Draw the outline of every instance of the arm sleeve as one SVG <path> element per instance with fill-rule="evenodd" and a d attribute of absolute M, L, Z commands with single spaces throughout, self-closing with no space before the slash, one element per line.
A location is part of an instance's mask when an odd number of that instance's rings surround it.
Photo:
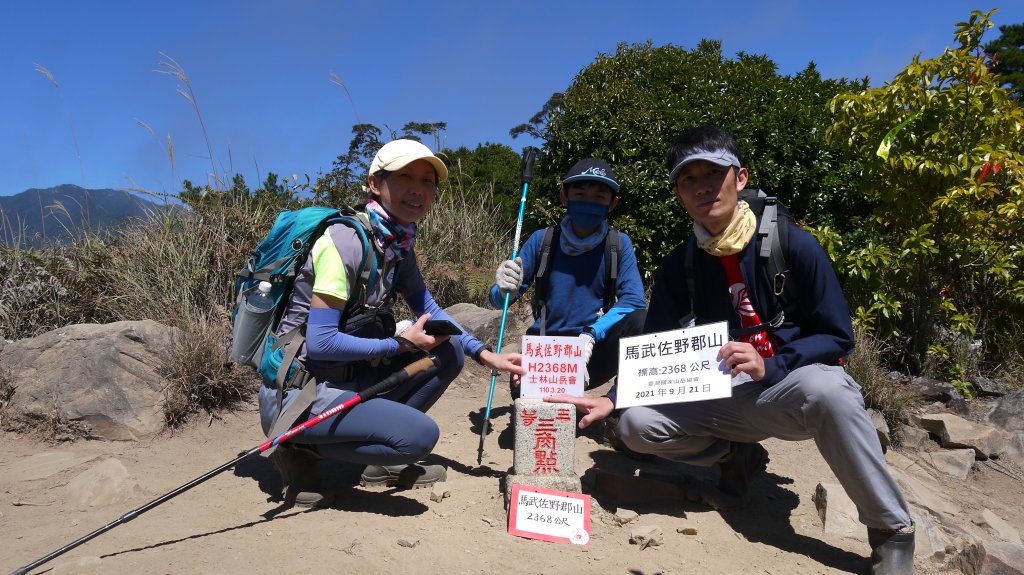
<path fill-rule="evenodd" d="M 519 299 L 529 288 L 533 282 L 539 257 L 539 252 L 543 237 L 544 231 L 543 229 L 532 234 L 516 255 L 522 259 L 523 275 L 523 281 L 517 294 L 513 294 L 509 301 L 510 305 Z M 504 305 L 504 296 L 494 282 L 489 291 L 488 298 L 491 306 L 501 309 Z"/>
<path fill-rule="evenodd" d="M 597 341 L 603 341 L 608 330 L 624 317 L 633 311 L 645 308 L 644 291 L 638 268 L 635 252 L 631 241 L 626 234 L 620 232 L 621 250 L 619 256 L 619 273 L 615 286 L 608 286 L 604 289 L 616 289 L 617 300 L 611 309 L 590 326 L 593 331 Z"/>
<path fill-rule="evenodd" d="M 341 314 L 340 310 L 333 308 L 312 307 L 309 311 L 307 327 L 306 353 L 308 358 L 320 361 L 355 361 L 379 357 L 389 357 L 395 355 L 400 347 L 398 341 L 391 338 L 386 339 L 362 338 L 343 333 L 338 330 Z"/>

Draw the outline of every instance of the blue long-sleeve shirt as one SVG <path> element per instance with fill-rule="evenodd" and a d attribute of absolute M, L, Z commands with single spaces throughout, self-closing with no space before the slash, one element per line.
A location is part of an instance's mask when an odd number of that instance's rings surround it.
<path fill-rule="evenodd" d="M 566 255 L 556 242 L 552 242 L 546 330 L 547 335 L 578 336 L 587 326 L 592 329 L 598 342 L 602 340 L 610 327 L 634 310 L 646 307 L 643 285 L 639 273 L 634 249 L 628 235 L 619 233 L 621 247 L 618 265 L 618 275 L 615 286 L 607 286 L 604 257 L 606 239 L 588 252 L 573 256 Z M 522 258 L 523 282 L 518 293 L 513 295 L 512 301 L 518 300 L 533 284 L 539 262 L 544 230 L 533 232 L 517 255 Z M 498 308 L 503 307 L 504 297 L 495 283 L 491 288 L 489 295 L 490 304 Z M 601 314 L 607 289 L 614 289 L 618 300 L 607 313 Z M 530 331 L 539 332 L 541 320 L 538 316 Z"/>

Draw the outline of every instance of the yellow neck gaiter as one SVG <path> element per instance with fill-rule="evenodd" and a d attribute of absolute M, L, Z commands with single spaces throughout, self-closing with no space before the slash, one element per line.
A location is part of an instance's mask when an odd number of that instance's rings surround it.
<path fill-rule="evenodd" d="M 694 232 L 699 246 L 708 253 L 717 257 L 735 254 L 745 248 L 753 237 L 757 222 L 755 216 L 745 201 L 739 201 L 736 215 L 723 232 L 713 237 L 699 222 L 694 222 Z"/>

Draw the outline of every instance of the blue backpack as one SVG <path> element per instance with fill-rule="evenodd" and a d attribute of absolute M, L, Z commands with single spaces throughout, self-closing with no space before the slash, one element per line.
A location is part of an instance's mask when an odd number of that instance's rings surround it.
<path fill-rule="evenodd" d="M 233 340 L 231 357 L 234 361 L 256 368 L 268 382 L 275 381 L 280 390 L 291 377 L 295 369 L 294 355 L 304 338 L 304 325 L 278 338 L 276 332 L 287 307 L 298 269 L 303 265 L 317 239 L 333 224 L 342 223 L 354 228 L 363 245 L 359 280 L 353 287 L 348 301 L 355 303 L 363 301 L 365 288 L 379 272 L 377 258 L 372 256 L 369 224 L 351 208 L 337 209 L 315 206 L 280 213 L 267 235 L 253 251 L 245 266 L 236 274 L 234 290 L 235 302 L 232 313 Z M 274 305 L 269 309 L 253 307 L 248 301 L 263 280 L 271 284 L 270 297 Z M 343 319 L 357 312 L 360 305 L 347 305 Z M 283 348 L 294 340 L 293 351 L 288 358 Z"/>

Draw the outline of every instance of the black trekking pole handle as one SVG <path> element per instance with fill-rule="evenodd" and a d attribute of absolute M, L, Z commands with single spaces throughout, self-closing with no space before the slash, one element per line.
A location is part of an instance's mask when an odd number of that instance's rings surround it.
<path fill-rule="evenodd" d="M 523 152 L 523 157 L 521 165 L 522 182 L 527 183 L 532 181 L 533 166 L 537 157 L 537 149 L 531 146 L 527 146 Z"/>
<path fill-rule="evenodd" d="M 301 433 L 307 429 L 361 402 L 393 388 L 412 377 L 441 364 L 436 356 L 430 355 L 412 363 L 381 381 L 358 393 L 353 397 L 307 421 L 290 429 L 281 435 L 247 451 L 241 453 L 234 459 L 122 516 L 116 520 L 28 564 L 13 571 L 11 575 L 25 575 L 30 571 L 116 527 L 131 520 L 174 497 L 185 492 L 245 460 L 258 455 Z"/>

